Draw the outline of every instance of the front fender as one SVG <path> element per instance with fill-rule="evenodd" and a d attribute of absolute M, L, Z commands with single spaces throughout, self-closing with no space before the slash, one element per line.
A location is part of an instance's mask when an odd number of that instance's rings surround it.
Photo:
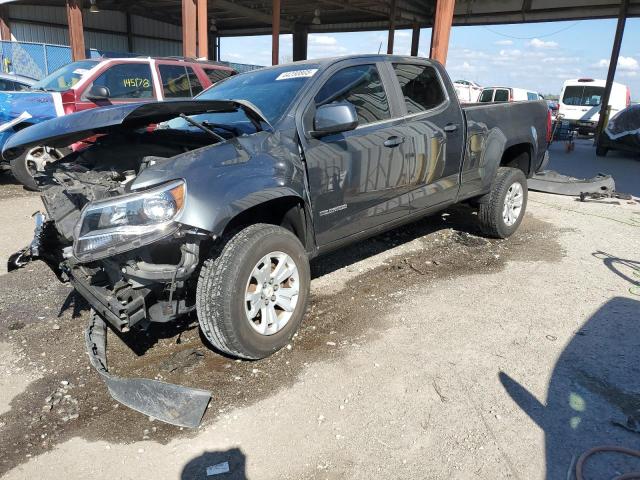
<path fill-rule="evenodd" d="M 304 167 L 298 155 L 296 143 L 283 138 L 279 133 L 260 132 L 253 135 L 233 139 L 226 142 L 194 150 L 170 159 L 160 160 L 154 165 L 143 170 L 132 184 L 133 191 L 143 189 L 175 179 L 184 179 L 187 187 L 184 207 L 177 221 L 183 224 L 205 230 L 219 236 L 232 218 L 250 208 L 277 198 L 294 196 L 304 200 Z"/>

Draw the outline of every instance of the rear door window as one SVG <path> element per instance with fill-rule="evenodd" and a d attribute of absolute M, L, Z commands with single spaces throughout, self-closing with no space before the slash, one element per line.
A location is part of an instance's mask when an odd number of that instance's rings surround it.
<path fill-rule="evenodd" d="M 187 75 L 188 75 L 189 83 L 191 90 L 190 96 L 192 97 L 203 91 L 203 87 L 197 75 L 192 67 L 186 67 Z"/>
<path fill-rule="evenodd" d="M 505 102 L 509 101 L 509 91 L 506 89 L 496 89 L 494 100 L 496 102 Z"/>
<path fill-rule="evenodd" d="M 164 98 L 188 98 L 192 96 L 191 91 L 190 80 L 187 74 L 185 67 L 181 65 L 159 65 L 158 69 L 159 69 L 163 90 Z"/>
<path fill-rule="evenodd" d="M 488 103 L 493 101 L 493 89 L 487 89 L 483 90 L 479 99 L 479 102 L 484 103 Z"/>
<path fill-rule="evenodd" d="M 432 67 L 424 65 L 394 64 L 393 67 L 404 97 L 407 110 L 409 114 L 418 113 L 423 111 L 432 109 L 443 103 L 446 97 L 443 89 L 435 69 Z"/>
<path fill-rule="evenodd" d="M 125 63 L 115 65 L 110 67 L 94 80 L 93 85 L 106 87 L 109 91 L 109 99 L 136 99 L 153 98 L 153 83 L 149 64 L 145 63 Z M 89 87 L 86 91 L 90 91 Z"/>
<path fill-rule="evenodd" d="M 315 97 L 316 107 L 331 103 L 345 101 L 354 105 L 358 116 L 359 126 L 391 118 L 390 108 L 381 78 L 375 65 L 357 65 L 340 70 L 327 80 Z"/>

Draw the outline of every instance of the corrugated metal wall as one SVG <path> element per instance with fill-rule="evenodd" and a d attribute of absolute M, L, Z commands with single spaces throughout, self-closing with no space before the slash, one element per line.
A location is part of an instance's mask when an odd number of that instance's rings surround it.
<path fill-rule="evenodd" d="M 13 36 L 17 41 L 69 45 L 66 12 L 64 7 L 21 5 L 9 4 L 10 25 Z M 130 18 L 133 38 L 133 52 L 145 55 L 160 56 L 181 55 L 182 51 L 181 38 L 182 38 L 181 27 L 134 15 Z M 127 24 L 126 15 L 121 12 L 104 10 L 97 14 L 92 14 L 85 10 L 83 16 L 86 47 L 108 52 L 128 52 Z M 93 29 L 105 31 L 90 31 Z"/>

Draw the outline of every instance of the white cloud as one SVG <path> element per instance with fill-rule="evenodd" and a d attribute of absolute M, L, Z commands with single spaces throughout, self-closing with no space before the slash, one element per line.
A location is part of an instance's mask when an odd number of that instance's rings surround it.
<path fill-rule="evenodd" d="M 618 59 L 618 66 L 621 70 L 625 70 L 634 71 L 640 70 L 640 66 L 639 61 L 632 57 L 628 57 L 620 56 Z"/>
<path fill-rule="evenodd" d="M 640 63 L 635 58 L 628 56 L 630 57 L 619 56 L 618 59 L 617 69 L 624 71 L 633 72 L 640 71 Z M 609 68 L 609 60 L 605 59 L 601 59 L 601 60 L 592 66 L 599 68 Z"/>
<path fill-rule="evenodd" d="M 311 34 L 308 38 L 310 44 L 315 45 L 337 45 L 338 41 L 335 37 L 328 35 L 315 35 Z"/>
<path fill-rule="evenodd" d="M 556 48 L 558 47 L 558 43 L 553 41 L 544 41 L 537 38 L 533 39 L 527 43 L 527 45 L 533 48 L 542 49 L 547 49 Z"/>
<path fill-rule="evenodd" d="M 504 46 L 508 46 L 513 45 L 514 42 L 511 40 L 505 39 L 503 40 L 499 40 L 494 42 L 495 45 Z"/>
<path fill-rule="evenodd" d="M 522 52 L 520 50 L 516 49 L 503 49 L 499 51 L 499 55 L 503 57 L 511 57 L 520 56 Z"/>
<path fill-rule="evenodd" d="M 559 56 L 557 57 L 546 57 L 541 59 L 542 63 L 559 64 L 559 65 L 579 63 L 581 59 L 578 57 Z"/>

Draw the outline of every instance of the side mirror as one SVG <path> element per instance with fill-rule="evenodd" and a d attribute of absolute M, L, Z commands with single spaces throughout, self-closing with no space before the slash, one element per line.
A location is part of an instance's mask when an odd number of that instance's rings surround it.
<path fill-rule="evenodd" d="M 355 107 L 350 103 L 345 102 L 341 103 L 335 103 L 323 105 L 317 108 L 314 119 L 314 130 L 310 132 L 312 136 L 318 138 L 326 135 L 348 131 L 355 129 L 358 124 L 358 117 Z"/>
<path fill-rule="evenodd" d="M 108 100 L 110 96 L 110 92 L 108 88 L 104 86 L 93 85 L 89 91 L 86 96 L 87 99 L 93 102 L 103 101 Z"/>

